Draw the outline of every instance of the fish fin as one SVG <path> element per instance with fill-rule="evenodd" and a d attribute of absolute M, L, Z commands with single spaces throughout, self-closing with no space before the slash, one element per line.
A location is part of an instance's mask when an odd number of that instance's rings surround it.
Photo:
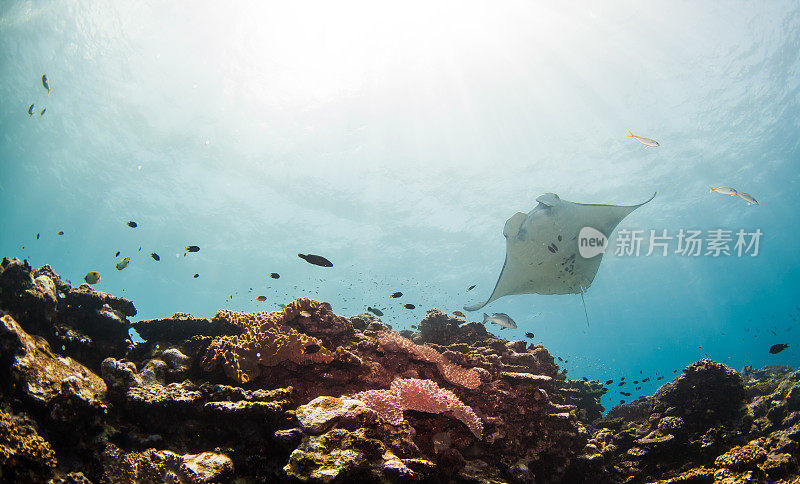
<path fill-rule="evenodd" d="M 625 130 L 628 131 L 629 134 L 625 137 L 632 137 L 635 135 L 629 130 Z"/>
<path fill-rule="evenodd" d="M 710 187 L 709 193 L 713 193 L 716 189 L 715 187 Z"/>

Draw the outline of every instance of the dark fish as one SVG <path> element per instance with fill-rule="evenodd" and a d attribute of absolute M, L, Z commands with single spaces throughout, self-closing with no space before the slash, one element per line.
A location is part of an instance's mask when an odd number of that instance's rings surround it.
<path fill-rule="evenodd" d="M 460 311 L 456 310 L 455 312 L 454 310 L 452 314 L 458 317 L 465 318 L 466 318 L 465 314 Z"/>
<path fill-rule="evenodd" d="M 311 344 L 303 348 L 303 354 L 312 354 L 317 352 L 321 349 L 320 345 L 316 344 Z"/>
<path fill-rule="evenodd" d="M 413 304 L 408 303 L 403 305 L 403 307 L 407 309 L 415 309 L 415 305 Z"/>
<path fill-rule="evenodd" d="M 559 356 L 558 355 L 557 359 L 562 362 L 565 361 Z"/>
<path fill-rule="evenodd" d="M 136 228 L 138 226 L 136 222 L 134 221 L 127 221 L 126 223 L 129 227 L 134 228 Z"/>
<path fill-rule="evenodd" d="M 644 383 L 650 381 L 650 377 L 648 377 L 644 379 L 643 378 L 642 383 Z"/>
<path fill-rule="evenodd" d="M 656 379 L 658 380 L 662 380 L 664 377 L 665 376 L 660 376 Z"/>
<path fill-rule="evenodd" d="M 186 246 L 185 249 L 188 252 L 197 252 L 200 250 L 199 246 L 193 245 L 189 245 L 191 246 Z"/>
<path fill-rule="evenodd" d="M 613 384 L 613 380 L 607 380 L 605 383 L 605 385 L 608 385 Z"/>
<path fill-rule="evenodd" d="M 382 316 L 384 315 L 383 312 L 376 308 L 368 307 L 367 310 L 372 313 L 378 316 Z"/>
<path fill-rule="evenodd" d="M 198 272 L 197 274 L 196 272 L 193 276 L 193 278 L 198 278 L 199 276 Z"/>
<path fill-rule="evenodd" d="M 630 397 L 632 394 L 628 392 L 621 392 L 619 393 L 627 397 Z"/>
<path fill-rule="evenodd" d="M 262 302 L 267 300 L 266 296 L 260 295 L 255 298 L 256 301 Z"/>
<path fill-rule="evenodd" d="M 40 235 L 38 232 L 36 235 L 36 239 L 39 240 L 40 236 Z"/>
<path fill-rule="evenodd" d="M 789 344 L 776 344 L 772 346 L 771 346 L 769 350 L 769 353 L 773 354 L 777 354 L 789 347 Z"/>
<path fill-rule="evenodd" d="M 625 403 L 625 400 L 619 400 L 619 404 L 621 405 Z"/>
<path fill-rule="evenodd" d="M 276 279 L 280 278 L 280 275 L 277 273 L 270 273 L 269 276 L 271 278 Z"/>
<path fill-rule="evenodd" d="M 633 381 L 634 384 L 639 384 L 639 381 Z"/>
<path fill-rule="evenodd" d="M 46 110 L 46 108 L 44 108 L 40 113 L 40 117 L 42 117 Z"/>
<path fill-rule="evenodd" d="M 47 90 L 48 94 L 49 95 L 52 89 L 50 88 L 48 80 L 46 74 L 43 74 L 42 79 L 42 83 L 43 87 Z"/>
<path fill-rule="evenodd" d="M 582 376 L 582 380 L 584 381 L 588 381 L 588 378 L 584 376 L 583 378 Z"/>
<path fill-rule="evenodd" d="M 298 254 L 298 258 L 299 257 L 303 259 L 307 262 L 311 264 L 323 267 L 333 267 L 333 263 L 324 257 L 318 255 L 308 254 Z"/>
<path fill-rule="evenodd" d="M 404 294 L 401 292 L 395 292 L 388 297 L 393 298 L 398 298 L 402 296 Z"/>
<path fill-rule="evenodd" d="M 58 230 L 57 235 L 62 236 L 60 235 L 64 235 L 64 232 L 63 231 L 59 231 Z"/>
<path fill-rule="evenodd" d="M 416 329 L 417 329 L 417 326 L 415 325 L 410 325 L 411 328 Z"/>
<path fill-rule="evenodd" d="M 151 252 L 150 255 L 155 261 L 159 261 L 160 260 L 160 256 L 156 253 L 155 252 Z"/>
<path fill-rule="evenodd" d="M 525 335 L 528 338 L 532 338 L 530 339 L 534 338 L 534 333 L 530 332 L 526 332 Z"/>
<path fill-rule="evenodd" d="M 115 257 L 118 257 L 120 255 L 120 251 L 117 251 L 115 255 Z"/>
<path fill-rule="evenodd" d="M 624 380 L 623 382 L 621 382 L 617 385 L 620 386 L 624 386 L 625 384 Z"/>
<path fill-rule="evenodd" d="M 34 104 L 31 104 L 28 109 L 29 118 L 31 115 L 32 117 L 33 107 L 34 109 Z"/>
<path fill-rule="evenodd" d="M 468 287 L 467 292 L 468 292 L 475 288 L 476 286 L 477 285 L 472 285 Z"/>
<path fill-rule="evenodd" d="M 678 370 L 677 369 L 673 371 L 673 374 L 677 373 Z"/>

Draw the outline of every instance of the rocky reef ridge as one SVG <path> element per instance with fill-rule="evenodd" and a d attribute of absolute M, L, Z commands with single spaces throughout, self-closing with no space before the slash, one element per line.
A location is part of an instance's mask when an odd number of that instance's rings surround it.
<path fill-rule="evenodd" d="M 398 332 L 369 313 L 348 318 L 334 314 L 329 304 L 304 298 L 290 302 L 282 311 L 250 313 L 221 310 L 211 320 L 180 313 L 168 318 L 130 322 L 136 311 L 132 302 L 81 285 L 75 289 L 46 266 L 35 270 L 22 260 L 4 259 L 0 265 L 0 477 L 9 482 L 95 483 L 314 482 L 609 482 L 791 482 L 798 479 L 797 455 L 800 438 L 800 373 L 784 367 L 739 372 L 710 360 L 697 361 L 651 396 L 614 408 L 604 416 L 600 398 L 605 390 L 598 382 L 568 381 L 544 346 L 497 338 L 477 322 L 468 323 L 431 308 L 415 330 Z M 137 344 L 128 335 L 132 327 L 146 340 Z"/>

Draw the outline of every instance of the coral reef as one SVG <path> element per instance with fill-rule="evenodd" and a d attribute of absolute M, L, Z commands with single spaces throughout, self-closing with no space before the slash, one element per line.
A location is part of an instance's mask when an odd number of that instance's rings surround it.
<path fill-rule="evenodd" d="M 451 391 L 440 388 L 434 381 L 415 379 L 398 379 L 393 381 L 389 390 L 370 390 L 357 393 L 353 398 L 363 402 L 378 413 L 385 420 L 393 425 L 400 425 L 403 421 L 403 411 L 410 410 L 432 413 L 442 413 L 447 412 L 467 426 L 477 439 L 481 439 L 483 425 L 480 419 L 473 410 L 462 403 Z"/>
<path fill-rule="evenodd" d="M 698 360 L 652 395 L 614 408 L 604 415 L 600 400 L 607 388 L 595 381 L 569 381 L 543 346 L 497 338 L 476 322 L 468 323 L 432 308 L 413 331 L 396 332 L 373 315 L 336 316 L 328 304 L 300 298 L 277 312 L 251 314 L 220 310 L 211 320 L 178 313 L 169 318 L 128 323 L 135 312 L 132 302 L 82 286 L 74 288 L 46 266 L 34 271 L 26 262 L 4 258 L 0 268 L 0 475 L 4 481 L 41 483 L 166 482 L 507 482 L 626 483 L 797 482 L 800 478 L 797 460 L 800 445 L 800 373 L 786 367 L 745 368 L 741 373 L 712 360 Z M 132 326 L 145 341 L 134 345 L 127 333 Z"/>

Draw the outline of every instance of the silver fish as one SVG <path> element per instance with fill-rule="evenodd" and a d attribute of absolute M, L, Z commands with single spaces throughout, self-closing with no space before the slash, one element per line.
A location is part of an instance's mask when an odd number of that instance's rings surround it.
<path fill-rule="evenodd" d="M 648 147 L 657 147 L 661 145 L 658 142 L 652 139 L 639 136 L 634 134 L 628 129 L 629 135 L 626 136 L 633 138 L 642 144 Z"/>
<path fill-rule="evenodd" d="M 710 187 L 710 192 L 716 192 L 724 195 L 735 196 L 738 194 L 738 191 L 734 188 L 727 186 L 721 186 L 717 187 Z"/>
<path fill-rule="evenodd" d="M 486 324 L 487 321 L 497 325 L 501 326 L 501 330 L 505 328 L 516 329 L 517 327 L 516 323 L 505 313 L 495 313 L 490 316 L 484 312 L 483 324 Z"/>
<path fill-rule="evenodd" d="M 736 194 L 747 202 L 752 205 L 758 205 L 758 203 L 754 197 L 748 193 L 740 192 Z"/>

